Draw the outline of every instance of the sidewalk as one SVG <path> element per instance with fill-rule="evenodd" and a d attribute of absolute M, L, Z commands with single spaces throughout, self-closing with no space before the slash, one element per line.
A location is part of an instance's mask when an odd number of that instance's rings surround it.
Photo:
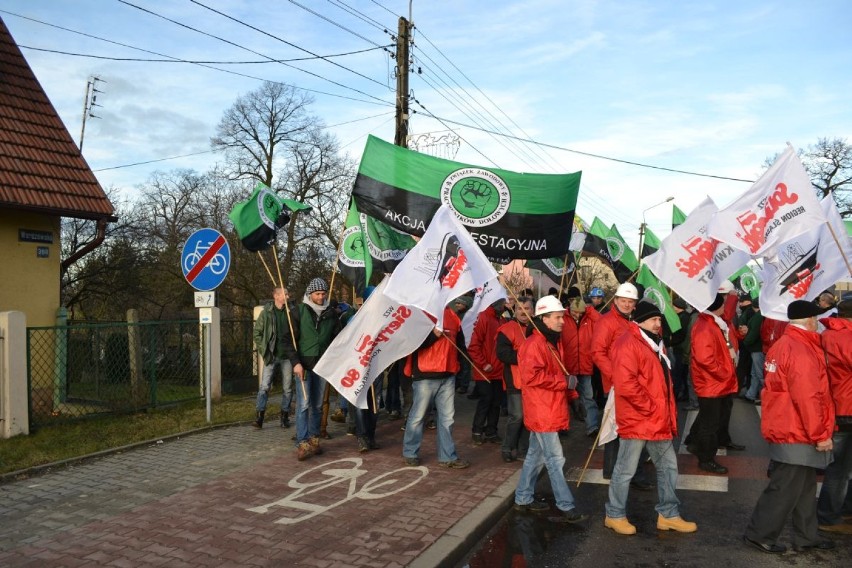
<path fill-rule="evenodd" d="M 332 439 L 323 442 L 324 454 L 298 463 L 291 438 L 294 429 L 280 429 L 274 421 L 257 432 L 249 424 L 212 430 L 83 461 L 0 486 L 0 566 L 157 566 L 180 567 L 213 566 L 453 566 L 496 522 L 510 506 L 521 463 L 503 464 L 498 446 L 486 444 L 477 448 L 471 444 L 470 426 L 476 402 L 456 394 L 455 439 L 459 456 L 473 463 L 467 470 L 449 470 L 437 465 L 434 430 L 425 431 L 420 467 L 406 467 L 401 457 L 402 421 L 388 421 L 382 413 L 376 434 L 380 449 L 359 455 L 355 437 L 345 436 L 345 424 L 328 423 Z M 247 400 L 246 413 L 251 414 L 253 404 Z"/>

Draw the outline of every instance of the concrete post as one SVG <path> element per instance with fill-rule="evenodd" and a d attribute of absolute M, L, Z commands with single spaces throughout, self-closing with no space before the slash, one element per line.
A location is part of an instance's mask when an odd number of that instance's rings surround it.
<path fill-rule="evenodd" d="M 19 311 L 0 312 L 0 437 L 7 438 L 21 434 L 29 435 L 29 409 L 27 379 L 26 315 Z"/>
<path fill-rule="evenodd" d="M 146 392 L 139 386 L 144 384 L 142 354 L 141 331 L 139 325 L 138 311 L 135 309 L 128 309 L 126 313 L 126 317 L 128 325 L 128 345 L 131 397 L 134 407 L 138 407 L 143 405 L 142 397 Z"/>
<path fill-rule="evenodd" d="M 219 402 L 222 396 L 222 377 L 221 354 L 221 317 L 219 308 L 211 307 L 210 338 L 211 343 L 210 347 L 211 359 L 210 365 L 211 375 L 211 400 Z"/>
<path fill-rule="evenodd" d="M 67 309 L 61 306 L 57 311 L 55 323 L 56 327 L 54 347 L 54 379 L 53 404 L 54 410 L 59 409 L 60 405 L 66 402 L 68 386 L 67 369 L 68 343 L 67 316 Z"/>

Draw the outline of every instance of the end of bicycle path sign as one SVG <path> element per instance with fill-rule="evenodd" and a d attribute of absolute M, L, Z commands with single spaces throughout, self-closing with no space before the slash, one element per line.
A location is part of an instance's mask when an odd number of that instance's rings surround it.
<path fill-rule="evenodd" d="M 181 268 L 187 282 L 197 290 L 202 291 L 214 290 L 223 282 L 228 272 L 230 264 L 230 248 L 224 236 L 217 230 L 210 228 L 204 228 L 196 231 L 189 237 L 184 246 L 181 256 Z"/>

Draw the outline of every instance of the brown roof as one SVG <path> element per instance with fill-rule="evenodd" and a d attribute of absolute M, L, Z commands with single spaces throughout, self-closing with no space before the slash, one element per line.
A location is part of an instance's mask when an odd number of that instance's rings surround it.
<path fill-rule="evenodd" d="M 0 207 L 33 211 L 69 217 L 95 219 L 113 216 L 114 208 L 52 105 L 4 23 L 0 18 Z"/>

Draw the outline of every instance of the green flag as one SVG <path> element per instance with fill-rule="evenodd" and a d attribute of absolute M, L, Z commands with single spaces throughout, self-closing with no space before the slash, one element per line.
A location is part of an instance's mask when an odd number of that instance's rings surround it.
<path fill-rule="evenodd" d="M 852 237 L 852 221 L 848 220 L 844 220 L 844 224 L 847 232 L 847 236 Z"/>
<path fill-rule="evenodd" d="M 441 204 L 447 205 L 469 230 L 475 241 L 487 256 L 504 261 L 514 258 L 550 258 L 568 253 L 581 173 L 557 175 L 515 172 L 469 165 L 422 154 L 390 144 L 370 135 L 367 142 L 353 190 L 353 195 L 360 211 L 409 234 L 421 236 Z"/>
<path fill-rule="evenodd" d="M 372 258 L 369 252 L 360 218 L 354 200 L 350 200 L 350 207 L 346 218 L 344 230 L 341 238 L 340 251 L 338 258 L 338 265 L 342 274 L 352 285 L 360 296 L 368 284 L 372 273 Z"/>
<path fill-rule="evenodd" d="M 639 264 L 635 254 L 622 237 L 615 224 L 613 224 L 606 239 L 612 261 L 613 270 L 619 282 L 625 282 L 630 279 L 638 268 Z"/>
<path fill-rule="evenodd" d="M 571 280 L 571 275 L 575 269 L 576 265 L 574 253 L 569 253 L 562 257 L 557 257 L 546 259 L 531 259 L 526 261 L 526 267 L 530 269 L 537 270 L 542 272 L 555 283 L 564 285 Z"/>
<path fill-rule="evenodd" d="M 673 205 L 672 214 L 672 229 L 682 224 L 685 220 L 687 216 L 675 205 Z"/>
<path fill-rule="evenodd" d="M 257 183 L 251 195 L 246 201 L 238 202 L 229 214 L 230 219 L 244 246 L 250 251 L 254 252 L 267 249 L 273 244 L 277 235 L 277 231 L 289 222 L 291 212 L 303 210 L 310 210 L 310 206 L 294 200 L 281 198 L 263 183 Z"/>
<path fill-rule="evenodd" d="M 644 287 L 644 294 L 643 299 L 653 303 L 662 312 L 669 329 L 673 333 L 681 329 L 680 321 L 671 303 L 671 296 L 669 291 L 661 281 L 650 271 L 646 265 L 642 265 L 639 270 L 636 282 Z"/>
<path fill-rule="evenodd" d="M 595 216 L 592 223 L 587 230 L 585 243 L 583 249 L 583 254 L 596 256 L 608 264 L 612 267 L 613 263 L 607 240 L 609 233 L 609 228 Z"/>
<path fill-rule="evenodd" d="M 641 258 L 648 256 L 659 250 L 661 244 L 660 240 L 647 225 L 644 227 L 642 247 L 640 254 Z"/>
<path fill-rule="evenodd" d="M 376 268 L 386 273 L 391 273 L 412 247 L 417 243 L 410 235 L 400 232 L 389 225 L 360 212 L 360 220 L 363 228 L 367 246 Z"/>
<path fill-rule="evenodd" d="M 758 276 L 750 266 L 746 265 L 728 278 L 738 290 L 748 293 L 754 299 L 759 297 L 761 286 L 761 282 Z"/>

